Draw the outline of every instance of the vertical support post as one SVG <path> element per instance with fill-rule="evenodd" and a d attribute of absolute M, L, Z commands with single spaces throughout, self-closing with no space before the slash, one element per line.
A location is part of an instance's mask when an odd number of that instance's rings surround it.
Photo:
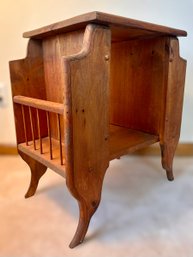
<path fill-rule="evenodd" d="M 33 121 L 31 107 L 29 107 L 29 113 L 30 119 L 31 129 L 33 142 L 34 150 L 36 150 L 36 146 L 35 137 L 34 130 Z"/>
<path fill-rule="evenodd" d="M 39 111 L 36 107 L 37 122 L 38 129 L 38 133 L 40 145 L 40 154 L 43 154 L 42 140 L 41 133 L 40 122 L 39 115 Z"/>
<path fill-rule="evenodd" d="M 51 131 L 50 121 L 50 117 L 49 112 L 46 112 L 47 124 L 48 130 L 49 144 L 50 159 L 52 160 L 53 159 L 52 146 Z"/>
<path fill-rule="evenodd" d="M 61 115 L 57 114 L 57 119 L 58 133 L 59 142 L 60 156 L 60 162 L 62 166 L 63 164 L 63 157 L 62 148 L 62 144 L 61 129 L 60 120 L 60 116 Z"/>
<path fill-rule="evenodd" d="M 28 145 L 27 133 L 26 126 L 26 122 L 24 110 L 24 106 L 22 105 L 21 104 L 22 116 L 24 129 L 24 133 L 26 145 L 27 147 Z"/>

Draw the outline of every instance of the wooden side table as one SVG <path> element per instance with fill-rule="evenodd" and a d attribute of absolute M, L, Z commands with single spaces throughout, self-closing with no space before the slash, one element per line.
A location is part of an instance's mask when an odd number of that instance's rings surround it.
<path fill-rule="evenodd" d="M 169 180 L 173 180 L 172 165 L 175 150 L 178 143 L 180 132 L 186 62 L 179 55 L 179 45 L 177 36 L 187 36 L 185 31 L 165 27 L 99 12 L 92 12 L 23 34 L 25 38 L 30 38 L 26 58 L 10 62 L 10 68 L 18 152 L 31 169 L 31 182 L 25 197 L 29 197 L 35 194 L 39 180 L 48 167 L 65 178 L 68 189 L 78 202 L 80 211 L 80 216 L 78 228 L 70 245 L 71 249 L 83 241 L 91 218 L 100 203 L 103 180 L 110 161 L 123 155 L 133 152 L 156 142 L 160 142 L 163 167 L 166 171 Z"/>

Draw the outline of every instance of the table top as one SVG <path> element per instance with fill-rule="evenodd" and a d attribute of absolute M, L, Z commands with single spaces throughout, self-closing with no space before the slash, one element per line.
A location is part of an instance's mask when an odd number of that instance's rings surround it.
<path fill-rule="evenodd" d="M 145 22 L 132 19 L 115 15 L 95 11 L 81 15 L 59 22 L 34 30 L 25 33 L 22 35 L 26 38 L 32 38 L 41 39 L 45 37 L 67 32 L 73 31 L 75 30 L 84 29 L 86 25 L 91 23 L 98 24 L 110 27 L 112 32 L 112 39 L 116 41 L 116 40 L 130 39 L 158 36 L 187 36 L 187 32 L 185 31 L 168 27 Z"/>

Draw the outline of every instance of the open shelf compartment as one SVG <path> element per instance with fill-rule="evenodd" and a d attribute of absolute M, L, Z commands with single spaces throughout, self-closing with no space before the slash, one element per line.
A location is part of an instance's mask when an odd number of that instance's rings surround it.
<path fill-rule="evenodd" d="M 146 147 L 159 141 L 159 140 L 158 136 L 142 132 L 138 130 L 130 129 L 114 125 L 110 125 L 110 137 L 109 148 L 110 154 L 109 159 L 112 160 L 123 155 L 134 152 L 135 151 Z"/>
<path fill-rule="evenodd" d="M 158 138 L 157 136 L 141 132 L 136 130 L 130 129 L 125 128 L 113 125 L 110 125 L 110 129 L 109 152 L 109 161 L 126 154 L 130 153 L 145 147 L 154 143 L 158 142 Z M 49 137 L 42 138 L 42 148 L 43 150 L 41 154 L 40 147 L 40 140 L 36 138 L 36 150 L 34 147 L 33 141 L 29 141 L 28 144 L 24 143 L 19 144 L 18 147 L 19 150 L 29 155 L 33 158 L 45 165 L 54 170 L 58 173 L 65 177 L 65 164 L 64 159 L 61 166 L 60 151 L 60 144 L 58 140 L 52 139 L 52 159 L 50 159 L 50 142 Z M 64 147 L 63 143 L 61 147 Z"/>
<path fill-rule="evenodd" d="M 64 108 L 63 104 L 29 97 L 21 96 L 15 96 L 13 99 L 14 103 L 19 105 L 21 111 L 22 117 L 20 121 L 21 127 L 25 136 L 25 142 L 18 144 L 18 149 L 46 166 L 52 169 L 61 175 L 65 177 L 65 161 L 63 131 L 63 118 Z M 57 128 L 57 135 L 54 133 L 53 135 L 53 125 Z M 57 124 L 53 124 L 53 118 L 55 117 L 57 121 Z M 52 118 L 52 124 L 50 123 Z"/>
<path fill-rule="evenodd" d="M 61 132 L 60 122 L 58 122 L 58 139 L 52 138 L 52 134 L 51 130 L 49 117 L 48 113 L 54 113 L 57 115 L 64 115 L 64 110 L 63 105 L 58 103 L 37 99 L 21 96 L 15 96 L 13 101 L 21 106 L 22 114 L 23 131 L 25 135 L 25 142 L 18 145 L 18 149 L 48 167 L 52 169 L 61 175 L 65 177 L 64 142 L 62 141 Z M 121 156 L 125 154 L 133 152 L 137 150 L 145 147 L 154 143 L 158 141 L 158 136 L 153 135 L 136 130 L 114 125 L 110 125 L 109 128 L 109 160 L 111 160 Z M 38 114 L 39 110 L 44 111 L 47 115 L 47 126 L 48 136 L 44 137 L 41 133 L 41 122 Z M 29 121 L 31 129 L 31 136 L 33 140 L 28 140 L 29 130 L 27 133 L 27 128 L 26 117 L 24 110 L 24 106 L 28 108 L 30 117 Z M 32 112 L 31 108 L 35 109 L 37 114 L 36 119 L 32 118 Z"/>

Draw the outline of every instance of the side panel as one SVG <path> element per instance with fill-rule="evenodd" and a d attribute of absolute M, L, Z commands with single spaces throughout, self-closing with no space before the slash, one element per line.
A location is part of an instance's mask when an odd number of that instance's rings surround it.
<path fill-rule="evenodd" d="M 109 65 L 111 38 L 110 29 L 106 27 L 89 24 L 86 28 L 84 36 L 83 47 L 80 53 L 76 55 L 64 58 L 64 78 L 66 87 L 65 90 L 66 100 L 64 105 L 65 111 L 65 122 L 66 126 L 65 133 L 66 168 L 66 180 L 67 186 L 71 193 L 77 200 L 79 204 L 79 221 L 77 229 L 73 239 L 70 244 L 71 249 L 82 242 L 85 236 L 92 216 L 98 208 L 100 201 L 104 176 L 109 164 L 109 82 Z"/>
<path fill-rule="evenodd" d="M 79 201 L 84 202 L 89 209 L 96 209 L 99 203 L 103 179 L 104 175 L 109 163 L 108 135 L 109 131 L 109 65 L 111 38 L 109 29 L 105 27 L 94 25 L 88 25 L 86 29 L 84 37 L 83 48 L 79 55 L 71 56 L 65 60 L 66 73 L 66 81 L 71 91 L 68 95 L 72 100 L 71 105 L 71 110 L 67 111 L 67 116 L 71 115 L 72 119 L 68 121 L 72 129 L 71 137 L 73 148 L 69 154 L 71 157 L 68 163 L 71 163 L 71 167 L 67 171 L 67 184 L 71 192 Z"/>
<path fill-rule="evenodd" d="M 46 98 L 47 100 L 59 103 L 64 103 L 64 94 L 63 71 L 63 66 L 62 64 L 63 56 L 67 56 L 78 53 L 81 50 L 83 41 L 84 30 L 79 30 L 73 32 L 65 33 L 46 38 L 43 41 L 43 54 L 44 68 L 46 88 Z M 50 115 L 51 123 L 52 137 L 58 140 L 58 132 L 56 124 L 57 124 L 57 119 L 56 115 L 51 113 Z M 64 132 L 64 124 L 61 119 L 61 128 Z M 63 132 L 62 134 L 62 141 L 63 139 Z"/>
<path fill-rule="evenodd" d="M 12 92 L 12 96 L 20 95 L 42 99 L 46 99 L 45 83 L 44 78 L 43 55 L 41 41 L 35 40 L 30 40 L 28 46 L 27 57 L 24 59 L 13 61 L 10 62 L 10 72 Z M 13 103 L 15 121 L 17 144 L 25 142 L 24 130 L 24 126 L 22 118 L 21 106 L 17 104 Z M 32 139 L 31 132 L 29 117 L 29 112 L 28 108 L 24 108 L 26 120 L 26 125 L 28 141 Z M 41 126 L 42 136 L 47 136 L 47 130 L 45 113 L 40 112 Z M 32 114 L 33 118 L 36 125 L 36 114 L 33 109 Z M 37 137 L 37 129 L 35 129 L 35 137 Z"/>

